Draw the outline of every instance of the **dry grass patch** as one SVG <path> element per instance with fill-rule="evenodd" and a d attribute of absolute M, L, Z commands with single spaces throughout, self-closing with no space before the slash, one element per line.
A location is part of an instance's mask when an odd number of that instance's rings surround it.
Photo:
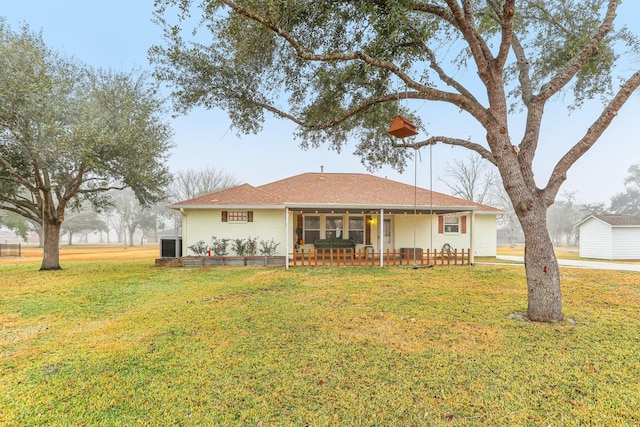
<path fill-rule="evenodd" d="M 404 318 L 384 318 L 380 316 L 347 319 L 340 329 L 336 331 L 337 337 L 347 343 L 372 341 L 379 345 L 387 346 L 391 349 L 403 352 L 420 352 L 429 349 L 438 349 L 447 351 L 464 352 L 468 354 L 497 351 L 501 345 L 500 329 L 476 323 L 431 321 L 426 319 Z"/>
<path fill-rule="evenodd" d="M 133 261 L 134 260 L 153 260 L 159 256 L 159 250 L 158 245 L 133 246 L 127 247 L 120 244 L 79 244 L 75 245 L 62 245 L 60 249 L 60 261 L 64 269 L 64 262 L 77 261 L 98 261 L 121 260 Z M 31 245 L 24 245 L 22 249 L 22 257 L 0 257 L 0 265 L 12 265 L 18 263 L 33 263 L 42 261 L 42 249 Z"/>
<path fill-rule="evenodd" d="M 579 247 L 575 246 L 562 246 L 558 247 L 554 247 L 554 253 L 558 259 L 569 260 L 576 260 L 600 262 L 611 262 L 627 264 L 636 264 L 640 263 L 640 260 L 613 260 L 599 259 L 581 258 L 579 254 Z M 524 256 L 524 245 L 517 245 L 513 247 L 505 245 L 499 245 L 497 249 L 497 255 L 518 256 Z"/>

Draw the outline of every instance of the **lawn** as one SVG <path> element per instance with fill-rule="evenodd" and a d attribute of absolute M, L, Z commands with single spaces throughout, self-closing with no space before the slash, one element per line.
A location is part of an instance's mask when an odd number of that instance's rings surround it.
<path fill-rule="evenodd" d="M 577 260 L 581 260 L 578 247 L 573 246 L 571 247 L 554 247 L 555 254 L 558 259 Z M 498 245 L 497 250 L 497 254 L 499 255 L 520 256 L 524 256 L 524 245 L 518 245 L 511 247 L 507 245 Z M 588 260 L 593 261 L 592 258 Z"/>
<path fill-rule="evenodd" d="M 259 268 L 154 268 L 152 259 L 140 259 L 131 252 L 119 260 L 65 261 L 61 272 L 37 272 L 38 262 L 5 262 L 0 269 L 0 425 L 129 425 L 344 426 L 640 425 L 640 274 L 562 269 L 566 321 L 553 325 L 524 322 L 511 314 L 527 310 L 523 267 L 492 265 L 424 269 L 396 268 L 299 268 L 290 270 Z"/>

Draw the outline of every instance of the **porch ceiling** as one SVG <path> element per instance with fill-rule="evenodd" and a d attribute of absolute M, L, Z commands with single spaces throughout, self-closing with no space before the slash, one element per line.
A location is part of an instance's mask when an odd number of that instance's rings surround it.
<path fill-rule="evenodd" d="M 429 214 L 442 215 L 457 213 L 469 212 L 476 209 L 470 209 L 470 207 L 453 207 L 449 206 L 445 207 L 405 206 L 364 207 L 360 206 L 305 206 L 293 205 L 288 207 L 291 212 L 306 214 L 353 214 L 376 215 L 380 213 L 380 209 L 383 209 L 385 215 L 399 215 L 410 214 L 429 215 Z"/>

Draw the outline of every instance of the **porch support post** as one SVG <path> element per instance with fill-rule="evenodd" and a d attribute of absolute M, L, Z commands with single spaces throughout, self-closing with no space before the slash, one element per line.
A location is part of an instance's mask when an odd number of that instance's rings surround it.
<path fill-rule="evenodd" d="M 184 208 L 180 208 L 179 212 L 181 216 L 181 228 L 182 229 L 178 230 L 177 223 L 175 224 L 176 228 L 175 230 L 176 238 L 176 251 L 178 251 L 178 245 L 180 245 L 180 235 L 182 235 L 182 244 L 179 249 L 179 253 L 183 255 L 187 254 L 186 250 L 186 246 L 188 243 L 188 219 L 184 212 Z"/>
<path fill-rule="evenodd" d="M 380 259 L 379 263 L 380 267 L 384 267 L 384 258 L 383 254 L 384 250 L 384 209 L 380 208 L 380 213 L 379 230 L 378 237 L 380 242 L 380 246 L 379 250 L 380 254 Z"/>
<path fill-rule="evenodd" d="M 289 240 L 291 236 L 289 234 L 289 209 L 287 206 L 285 209 L 285 269 L 289 269 L 289 255 L 288 257 L 289 251 Z"/>
<path fill-rule="evenodd" d="M 474 225 L 475 219 L 475 211 L 471 210 L 470 221 L 470 244 L 469 263 L 473 265 L 474 264 L 475 242 L 475 229 Z"/>

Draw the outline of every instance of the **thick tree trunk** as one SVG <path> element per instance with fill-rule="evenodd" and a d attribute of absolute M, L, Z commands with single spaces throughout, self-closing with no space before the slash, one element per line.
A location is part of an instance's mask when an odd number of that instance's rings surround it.
<path fill-rule="evenodd" d="M 525 263 L 528 293 L 528 303 L 527 316 L 531 321 L 548 322 L 563 320 L 559 267 L 555 255 L 553 245 L 548 233 L 546 223 L 546 208 L 539 205 L 528 212 L 521 222 L 525 237 Z"/>
<path fill-rule="evenodd" d="M 59 252 L 60 232 L 61 224 L 57 222 L 46 224 L 44 236 L 45 235 L 43 251 L 43 258 L 40 270 L 60 270 L 61 268 L 59 261 Z"/>

